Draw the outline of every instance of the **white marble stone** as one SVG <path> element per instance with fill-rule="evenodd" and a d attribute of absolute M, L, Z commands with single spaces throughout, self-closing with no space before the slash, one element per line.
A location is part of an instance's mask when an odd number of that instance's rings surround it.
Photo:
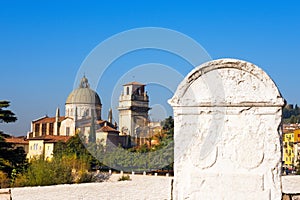
<path fill-rule="evenodd" d="M 0 189 L 0 200 L 11 200 L 11 190 L 9 189 Z"/>
<path fill-rule="evenodd" d="M 282 192 L 286 194 L 300 194 L 300 177 L 299 175 L 297 176 L 282 176 Z"/>
<path fill-rule="evenodd" d="M 265 72 L 253 64 L 243 61 L 232 59 L 220 59 L 203 64 L 192 71 L 180 84 L 174 96 L 169 102 L 174 110 L 175 131 L 174 136 L 175 143 L 174 186 L 173 195 L 174 199 L 276 199 L 281 200 L 281 182 L 280 177 L 281 161 L 281 148 L 278 130 L 281 121 L 282 109 L 284 101 L 275 84 Z"/>

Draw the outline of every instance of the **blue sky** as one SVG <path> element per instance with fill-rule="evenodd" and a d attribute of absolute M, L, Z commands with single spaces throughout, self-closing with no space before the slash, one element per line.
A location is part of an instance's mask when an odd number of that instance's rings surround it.
<path fill-rule="evenodd" d="M 65 100 L 72 89 L 77 72 L 83 61 L 96 46 L 107 38 L 126 30 L 144 27 L 161 27 L 175 30 L 187 35 L 203 46 L 213 59 L 228 57 L 250 61 L 264 69 L 275 81 L 286 100 L 291 103 L 300 103 L 300 95 L 298 87 L 298 79 L 300 72 L 300 62 L 299 58 L 300 50 L 300 3 L 296 1 L 176 1 L 158 1 L 149 1 L 0 1 L 0 64 L 1 70 L 0 99 L 6 99 L 11 101 L 11 109 L 17 114 L 19 121 L 13 124 L 0 124 L 0 129 L 15 135 L 25 135 L 30 129 L 30 121 L 46 114 L 50 116 L 54 115 L 56 107 L 60 107 L 63 114 Z M 103 103 L 103 118 L 107 118 L 107 111 L 111 105 L 111 96 L 112 88 L 124 73 L 133 67 L 141 64 L 155 62 L 173 66 L 185 76 L 192 68 L 186 62 L 168 53 L 148 50 L 129 54 L 119 59 L 107 73 L 107 79 L 96 87 Z M 150 105 L 161 104 L 167 106 L 160 101 L 165 101 L 172 96 L 171 92 L 160 87 L 149 85 L 148 89 L 151 100 Z M 171 114 L 171 109 L 167 107 L 165 115 Z M 136 79 L 136 75 L 132 74 L 132 79 Z"/>

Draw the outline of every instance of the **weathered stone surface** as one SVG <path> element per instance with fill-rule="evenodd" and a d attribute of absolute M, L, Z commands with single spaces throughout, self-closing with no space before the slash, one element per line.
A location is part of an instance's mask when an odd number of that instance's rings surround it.
<path fill-rule="evenodd" d="M 300 200 L 300 195 L 296 195 L 292 197 L 292 200 Z"/>
<path fill-rule="evenodd" d="M 282 192 L 286 194 L 300 194 L 300 176 L 282 176 Z"/>
<path fill-rule="evenodd" d="M 130 175 L 131 181 L 118 181 L 120 174 L 113 174 L 108 182 L 63 185 L 36 187 L 12 188 L 12 199 L 15 200 L 99 200 L 129 200 L 149 200 L 147 199 L 156 200 L 171 200 L 171 184 L 172 178 L 170 177 L 154 176 Z"/>
<path fill-rule="evenodd" d="M 179 86 L 174 96 L 169 102 L 174 109 L 175 131 L 174 135 L 175 143 L 175 171 L 173 195 L 175 199 L 281 199 L 281 184 L 280 180 L 281 158 L 281 148 L 278 130 L 281 120 L 282 108 L 284 101 L 272 79 L 262 70 L 253 64 L 243 61 L 232 59 L 222 59 L 203 64 L 188 75 Z"/>
<path fill-rule="evenodd" d="M 11 193 L 10 189 L 0 189 L 0 200 L 11 200 Z"/>

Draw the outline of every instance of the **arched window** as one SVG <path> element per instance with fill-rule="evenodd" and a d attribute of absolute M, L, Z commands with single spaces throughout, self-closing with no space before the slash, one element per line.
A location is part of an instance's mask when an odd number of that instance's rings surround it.
<path fill-rule="evenodd" d="M 125 88 L 127 89 L 127 93 L 125 94 L 129 95 L 129 87 Z"/>

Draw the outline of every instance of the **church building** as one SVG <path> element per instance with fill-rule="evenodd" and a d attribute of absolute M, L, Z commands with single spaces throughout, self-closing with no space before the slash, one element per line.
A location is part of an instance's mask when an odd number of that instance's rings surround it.
<path fill-rule="evenodd" d="M 77 89 L 73 90 L 68 97 L 65 104 L 65 116 L 60 116 L 60 110 L 57 108 L 55 117 L 51 117 L 45 116 L 31 122 L 31 130 L 27 135 L 27 140 L 29 141 L 29 145 L 27 157 L 30 159 L 37 156 L 44 154 L 46 160 L 52 157 L 54 146 L 58 141 L 66 142 L 71 137 L 78 133 L 83 134 L 86 143 L 91 142 L 95 142 L 104 146 L 112 145 L 116 146 L 120 145 L 124 147 L 128 147 L 128 140 L 126 135 L 119 134 L 116 123 L 113 124 L 112 119 L 112 112 L 110 109 L 109 116 L 110 116 L 108 121 L 102 120 L 101 116 L 102 106 L 99 95 L 91 89 L 87 79 L 84 75 Z M 91 131 L 95 131 L 95 141 L 89 141 Z M 91 129 L 92 125 L 94 128 Z"/>

